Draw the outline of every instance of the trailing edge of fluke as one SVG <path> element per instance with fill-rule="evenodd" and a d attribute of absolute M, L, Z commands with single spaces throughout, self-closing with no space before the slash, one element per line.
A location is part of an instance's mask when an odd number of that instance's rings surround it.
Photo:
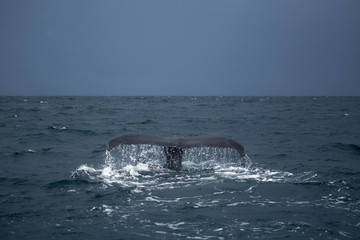
<path fill-rule="evenodd" d="M 195 147 L 209 147 L 228 148 L 232 148 L 236 150 L 243 156 L 245 156 L 245 149 L 241 144 L 234 140 L 226 137 L 218 136 L 205 136 L 180 138 L 176 137 L 161 137 L 152 135 L 138 134 L 125 134 L 114 138 L 109 141 L 107 145 L 107 150 L 111 150 L 115 147 L 121 144 L 131 145 L 142 144 L 156 145 L 166 147 L 173 147 L 181 149 L 185 149 Z"/>

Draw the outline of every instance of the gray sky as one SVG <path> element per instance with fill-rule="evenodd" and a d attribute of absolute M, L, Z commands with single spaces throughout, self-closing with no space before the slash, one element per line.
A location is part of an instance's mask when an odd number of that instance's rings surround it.
<path fill-rule="evenodd" d="M 78 0 L 0 0 L 0 95 L 360 95 L 360 0 L 355 0 L 202 0 L 108 0 L 104 1 Z"/>

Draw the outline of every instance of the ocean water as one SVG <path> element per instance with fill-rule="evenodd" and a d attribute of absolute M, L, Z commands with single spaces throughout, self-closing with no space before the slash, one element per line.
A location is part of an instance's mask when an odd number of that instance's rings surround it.
<path fill-rule="evenodd" d="M 0 229 L 1 239 L 360 239 L 360 97 L 0 97 Z M 109 139 L 124 133 L 139 133 L 182 137 L 208 135 L 218 135 L 232 138 L 240 142 L 245 148 L 248 156 L 244 158 L 231 149 L 197 148 L 186 150 L 181 171 L 174 171 L 163 168 L 165 157 L 160 147 L 145 145 L 131 146 L 119 146 L 110 152 L 106 152 L 106 144 Z"/>

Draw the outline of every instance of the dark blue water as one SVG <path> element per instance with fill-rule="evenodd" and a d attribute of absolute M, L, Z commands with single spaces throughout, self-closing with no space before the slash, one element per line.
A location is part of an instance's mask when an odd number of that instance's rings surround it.
<path fill-rule="evenodd" d="M 360 229 L 360 97 L 132 97 L 0 97 L 0 129 L 1 133 L 0 156 L 0 227 L 1 239 L 358 239 Z M 146 145 L 134 146 L 121 146 L 107 153 L 105 147 L 108 140 L 123 133 L 138 133 L 182 137 L 206 135 L 221 135 L 235 139 L 245 147 L 249 158 L 243 158 L 231 149 L 197 148 L 186 151 L 182 171 L 174 171 L 163 168 L 165 157 L 161 148 Z"/>

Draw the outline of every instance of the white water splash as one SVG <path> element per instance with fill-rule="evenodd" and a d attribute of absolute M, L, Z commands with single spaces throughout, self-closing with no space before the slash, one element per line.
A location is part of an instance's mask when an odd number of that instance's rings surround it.
<path fill-rule="evenodd" d="M 85 165 L 81 165 L 72 175 L 75 178 L 81 178 L 97 182 L 101 182 L 108 186 L 117 185 L 124 188 L 130 188 L 136 192 L 141 192 L 145 190 L 160 189 L 170 189 L 187 187 L 206 184 L 224 179 L 232 179 L 241 182 L 253 181 L 258 182 L 284 182 L 293 181 L 300 177 L 288 172 L 265 169 L 254 166 L 249 156 L 242 157 L 235 151 L 231 149 L 203 148 L 196 148 L 187 150 L 183 157 L 183 169 L 179 171 L 170 170 L 163 167 L 166 160 L 161 147 L 156 147 L 145 145 L 126 145 L 119 147 L 112 151 L 106 151 L 104 164 L 101 168 L 96 168 Z M 311 176 L 306 177 L 311 179 Z"/>

